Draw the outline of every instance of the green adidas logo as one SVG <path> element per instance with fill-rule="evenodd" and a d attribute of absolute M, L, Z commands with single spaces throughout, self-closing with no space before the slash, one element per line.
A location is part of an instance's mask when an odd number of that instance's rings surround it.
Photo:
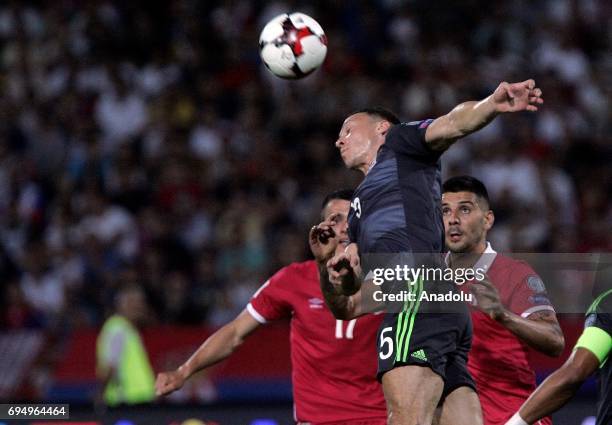
<path fill-rule="evenodd" d="M 416 351 L 411 354 L 411 357 L 413 357 L 417 359 L 422 361 L 426 361 L 428 360 L 426 355 L 423 349 L 419 349 L 421 350 Z"/>

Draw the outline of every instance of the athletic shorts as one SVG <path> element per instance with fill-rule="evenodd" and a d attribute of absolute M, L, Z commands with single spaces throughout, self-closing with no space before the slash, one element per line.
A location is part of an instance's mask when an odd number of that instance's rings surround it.
<path fill-rule="evenodd" d="M 377 339 L 378 351 L 378 372 L 377 377 L 379 381 L 386 372 L 400 366 L 413 365 L 428 367 L 443 378 L 445 385 L 442 400 L 456 388 L 467 386 L 476 390 L 476 386 L 467 368 L 468 354 L 471 348 L 472 332 L 471 316 L 467 305 L 462 302 L 454 302 L 450 305 L 440 302 L 436 305 L 425 302 L 419 303 L 408 303 L 403 311 L 386 313 L 384 320 L 379 330 Z"/>

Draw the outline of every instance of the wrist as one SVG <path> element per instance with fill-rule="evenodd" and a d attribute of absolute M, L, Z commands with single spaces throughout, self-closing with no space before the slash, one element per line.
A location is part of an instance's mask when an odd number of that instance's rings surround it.
<path fill-rule="evenodd" d="M 187 364 L 182 364 L 177 370 L 177 371 L 183 380 L 187 380 L 191 375 L 191 370 Z"/>
<path fill-rule="evenodd" d="M 498 115 L 502 113 L 502 111 L 498 109 L 498 105 L 495 101 L 494 98 L 494 94 L 491 94 L 482 102 L 485 103 L 487 109 L 488 115 L 493 116 L 493 117 Z"/>
<path fill-rule="evenodd" d="M 509 311 L 502 307 L 498 310 L 496 310 L 491 313 L 492 319 L 498 322 L 503 325 L 507 324 L 510 319 L 510 316 Z"/>
<path fill-rule="evenodd" d="M 520 416 L 519 412 L 514 413 L 516 414 L 504 425 L 530 425 Z"/>

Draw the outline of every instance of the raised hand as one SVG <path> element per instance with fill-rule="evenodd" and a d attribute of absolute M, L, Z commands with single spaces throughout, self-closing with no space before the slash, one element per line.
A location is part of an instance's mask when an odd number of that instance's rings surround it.
<path fill-rule="evenodd" d="M 330 259 L 333 255 L 338 244 L 337 235 L 333 228 L 336 223 L 334 214 L 326 220 L 312 227 L 309 233 L 309 243 L 311 251 L 317 262 L 324 262 Z"/>
<path fill-rule="evenodd" d="M 542 90 L 537 88 L 533 79 L 530 79 L 525 81 L 517 83 L 511 83 L 503 82 L 499 85 L 490 98 L 495 106 L 495 110 L 500 113 L 510 112 L 529 111 L 538 111 L 538 105 L 543 104 Z"/>
<path fill-rule="evenodd" d="M 346 247 L 345 251 L 335 254 L 327 263 L 327 269 L 330 282 L 337 288 L 338 292 L 344 295 L 354 295 L 360 288 L 360 282 L 357 276 L 360 272 L 360 261 L 356 244 L 352 243 Z"/>
<path fill-rule="evenodd" d="M 477 280 L 471 283 L 470 289 L 476 299 L 477 303 L 476 307 L 480 310 L 489 315 L 490 319 L 497 320 L 504 316 L 505 308 L 502 303 L 497 289 L 489 279 L 487 276 L 482 280 Z"/>

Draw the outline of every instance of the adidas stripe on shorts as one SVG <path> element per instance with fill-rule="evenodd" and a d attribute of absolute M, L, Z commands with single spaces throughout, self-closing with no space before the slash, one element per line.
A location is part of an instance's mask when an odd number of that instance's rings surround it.
<path fill-rule="evenodd" d="M 467 369 L 468 354 L 471 348 L 472 324 L 468 306 L 462 303 L 454 303 L 448 309 L 438 303 L 434 306 L 426 301 L 418 302 L 418 297 L 416 302 L 407 302 L 402 311 L 386 314 L 378 333 L 377 341 L 378 351 L 378 372 L 377 377 L 380 381 L 385 373 L 397 367 L 412 365 L 428 367 L 445 380 L 443 398 L 458 387 L 467 386 L 476 390 L 476 386 Z M 410 289 L 418 293 L 423 290 L 423 283 L 419 282 Z"/>

